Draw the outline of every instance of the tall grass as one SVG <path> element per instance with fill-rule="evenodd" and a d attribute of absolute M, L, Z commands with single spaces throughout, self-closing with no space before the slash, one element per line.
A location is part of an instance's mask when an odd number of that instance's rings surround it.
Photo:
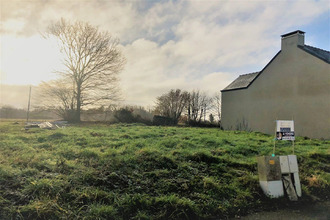
<path fill-rule="evenodd" d="M 151 127 L 138 124 L 129 125 L 123 124 L 112 125 L 96 124 L 70 127 L 54 130 L 31 129 L 27 131 L 23 130 L 23 123 L 15 123 L 9 121 L 0 123 L 0 219 L 198 219 L 225 218 L 238 214 L 245 214 L 256 209 L 273 207 L 288 203 L 286 199 L 269 200 L 261 192 L 258 181 L 256 157 L 260 155 L 271 155 L 273 148 L 273 137 L 259 133 L 238 132 L 207 128 Z M 330 187 L 330 164 L 329 141 L 313 140 L 298 137 L 295 146 L 299 164 L 301 181 L 303 185 L 303 202 L 309 201 L 313 198 L 328 199 Z M 286 142 L 280 142 L 277 147 L 277 154 L 291 154 L 291 146 Z"/>

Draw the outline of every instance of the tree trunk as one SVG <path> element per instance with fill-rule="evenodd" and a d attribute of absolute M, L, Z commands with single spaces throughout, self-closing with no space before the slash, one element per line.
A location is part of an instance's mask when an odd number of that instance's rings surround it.
<path fill-rule="evenodd" d="M 188 122 L 190 122 L 191 118 L 191 111 L 190 106 L 191 106 L 189 101 L 188 106 Z"/>
<path fill-rule="evenodd" d="M 81 120 L 80 121 L 81 113 L 81 87 L 79 84 L 77 87 L 77 95 L 76 100 L 77 98 L 76 102 L 77 106 L 76 104 L 76 111 L 75 120 L 74 118 L 75 122 L 80 122 Z"/>

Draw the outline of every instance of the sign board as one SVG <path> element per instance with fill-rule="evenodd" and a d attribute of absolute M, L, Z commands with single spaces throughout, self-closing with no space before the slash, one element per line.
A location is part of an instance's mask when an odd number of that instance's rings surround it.
<path fill-rule="evenodd" d="M 292 120 L 277 120 L 276 123 L 276 140 L 295 140 L 294 125 L 294 121 Z"/>

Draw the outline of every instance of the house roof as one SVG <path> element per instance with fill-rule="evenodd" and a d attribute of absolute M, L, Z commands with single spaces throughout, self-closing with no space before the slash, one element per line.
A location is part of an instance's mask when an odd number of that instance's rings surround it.
<path fill-rule="evenodd" d="M 305 46 L 297 46 L 300 48 L 314 56 L 317 57 L 322 60 L 328 63 L 330 63 L 330 52 L 325 50 L 324 50 L 314 47 L 307 45 L 303 45 Z"/>
<path fill-rule="evenodd" d="M 281 51 L 280 50 L 267 65 L 259 72 L 255 72 L 247 74 L 241 75 L 235 80 L 221 91 L 222 92 L 227 91 L 240 89 L 244 89 L 250 86 L 253 82 L 267 67 L 277 56 Z M 303 45 L 305 46 L 298 46 L 299 48 L 316 57 L 330 64 L 330 51 L 323 50 L 319 48 L 314 47 L 307 45 Z"/>
<path fill-rule="evenodd" d="M 235 80 L 230 84 L 221 91 L 233 90 L 238 89 L 247 88 L 257 76 L 260 73 L 258 72 L 254 72 L 252 73 L 241 75 Z"/>

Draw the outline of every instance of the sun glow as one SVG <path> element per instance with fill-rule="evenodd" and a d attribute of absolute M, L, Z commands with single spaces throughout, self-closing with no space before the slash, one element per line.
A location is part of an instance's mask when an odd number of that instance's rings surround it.
<path fill-rule="evenodd" d="M 1 37 L 1 68 L 0 66 L 1 75 L 0 79 L 3 84 L 29 84 L 36 85 L 43 81 L 47 81 L 56 78 L 56 74 L 54 72 L 63 68 L 61 62 L 61 53 L 55 39 L 45 39 L 40 36 L 34 36 L 26 38 L 17 37 L 17 36 L 6 35 Z"/>

